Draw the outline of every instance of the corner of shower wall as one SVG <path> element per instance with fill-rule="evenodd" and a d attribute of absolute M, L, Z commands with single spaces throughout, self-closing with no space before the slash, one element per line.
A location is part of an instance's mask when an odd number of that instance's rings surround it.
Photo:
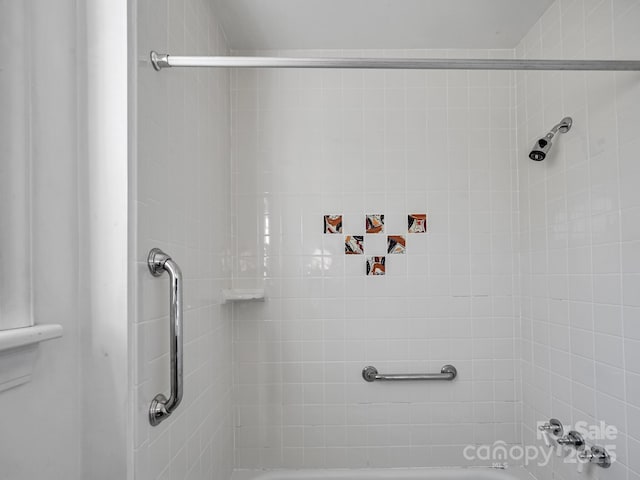
<path fill-rule="evenodd" d="M 637 188 L 640 176 L 637 166 L 638 134 L 640 126 L 640 84 L 637 73 L 613 72 L 521 72 L 517 74 L 518 153 L 521 249 L 523 410 L 523 444 L 545 448 L 537 433 L 536 422 L 557 418 L 565 425 L 565 432 L 583 421 L 590 427 L 603 422 L 618 429 L 615 438 L 592 437 L 587 443 L 603 445 L 618 457 L 605 475 L 596 465 L 584 471 L 582 478 L 610 475 L 620 479 L 639 475 L 634 457 L 640 448 L 640 441 L 633 421 L 639 409 L 636 386 L 640 380 L 638 368 L 638 337 L 633 326 L 637 319 L 638 230 L 630 226 L 637 223 L 640 200 Z M 598 2 L 554 2 L 516 48 L 517 58 L 572 59 L 639 59 L 637 50 L 640 1 L 605 0 Z M 536 138 L 565 116 L 573 116 L 572 132 L 554 141 L 553 155 L 540 163 L 527 160 L 528 149 Z M 575 463 L 567 451 L 568 459 L 554 457 L 547 463 L 530 462 L 527 467 L 538 479 L 577 478 Z"/>
<path fill-rule="evenodd" d="M 148 61 L 149 50 L 218 55 L 228 54 L 225 36 L 218 22 L 213 1 L 175 0 L 160 3 L 150 0 L 138 0 L 135 29 L 137 48 L 134 54 L 137 80 L 137 183 L 136 187 L 137 239 L 133 265 L 138 285 L 134 333 L 137 340 L 135 344 L 133 459 L 136 480 L 153 480 L 163 475 L 179 478 L 230 478 L 233 466 L 231 331 L 231 307 L 223 304 L 222 290 L 230 285 L 231 220 L 230 159 L 230 74 L 228 70 L 197 70 L 177 69 L 155 72 Z M 150 427 L 148 420 L 149 403 L 158 392 L 167 393 L 169 386 L 168 298 L 166 278 L 152 278 L 146 265 L 147 254 L 152 247 L 162 248 L 180 265 L 184 276 L 184 398 L 177 410 L 160 426 Z"/>

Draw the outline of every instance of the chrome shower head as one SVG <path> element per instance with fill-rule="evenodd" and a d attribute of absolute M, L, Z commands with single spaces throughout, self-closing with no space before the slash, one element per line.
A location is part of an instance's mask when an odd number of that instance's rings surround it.
<path fill-rule="evenodd" d="M 553 144 L 551 141 L 558 132 L 565 133 L 571 129 L 572 125 L 572 117 L 565 117 L 556 125 L 551 130 L 551 131 L 541 138 L 536 141 L 533 148 L 529 154 L 529 159 L 536 161 L 541 161 L 546 158 Z"/>
<path fill-rule="evenodd" d="M 541 161 L 545 159 L 552 145 L 552 144 L 548 135 L 543 138 L 537 140 L 532 150 L 529 154 L 529 159 L 536 161 Z"/>

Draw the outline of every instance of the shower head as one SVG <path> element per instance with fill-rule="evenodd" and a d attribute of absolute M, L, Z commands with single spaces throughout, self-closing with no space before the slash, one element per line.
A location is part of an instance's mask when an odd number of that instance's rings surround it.
<path fill-rule="evenodd" d="M 558 132 L 565 133 L 571 129 L 572 125 L 572 117 L 565 117 L 544 136 L 536 141 L 533 148 L 529 154 L 529 159 L 536 161 L 541 161 L 545 159 L 553 144 L 551 141 Z"/>
<path fill-rule="evenodd" d="M 548 135 L 543 138 L 538 139 L 535 144 L 532 150 L 529 154 L 529 159 L 536 161 L 540 161 L 544 160 L 552 145 L 552 142 L 548 139 Z"/>

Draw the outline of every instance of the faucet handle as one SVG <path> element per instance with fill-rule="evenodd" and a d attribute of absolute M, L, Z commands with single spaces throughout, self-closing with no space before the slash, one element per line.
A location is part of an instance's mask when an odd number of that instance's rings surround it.
<path fill-rule="evenodd" d="M 538 429 L 543 432 L 549 433 L 556 437 L 562 436 L 564 431 L 562 423 L 558 419 L 552 418 L 547 422 L 538 426 Z"/>
<path fill-rule="evenodd" d="M 578 467 L 578 473 L 582 473 L 584 465 L 588 463 L 592 463 L 604 468 L 609 468 L 611 465 L 611 458 L 607 451 L 603 447 L 597 446 L 594 446 L 577 453 Z"/>
<path fill-rule="evenodd" d="M 563 427 L 560 421 L 552 417 L 548 422 L 539 425 L 538 429 L 541 433 L 546 446 L 551 448 L 551 440 L 550 435 L 557 437 L 563 435 Z"/>
<path fill-rule="evenodd" d="M 557 439 L 557 443 L 561 445 L 565 445 L 572 446 L 578 450 L 583 450 L 585 443 L 583 436 L 579 432 L 572 430 L 566 435 L 562 437 Z"/>

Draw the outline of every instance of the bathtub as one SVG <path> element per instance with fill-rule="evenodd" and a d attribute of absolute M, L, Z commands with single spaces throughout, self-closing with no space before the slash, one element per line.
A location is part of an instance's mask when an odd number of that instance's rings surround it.
<path fill-rule="evenodd" d="M 291 470 L 235 470 L 232 476 L 232 480 L 536 480 L 533 476 L 522 467 L 516 467 L 504 469 L 485 467 L 471 467 L 467 468 L 388 468 L 366 469 L 325 469 Z"/>

